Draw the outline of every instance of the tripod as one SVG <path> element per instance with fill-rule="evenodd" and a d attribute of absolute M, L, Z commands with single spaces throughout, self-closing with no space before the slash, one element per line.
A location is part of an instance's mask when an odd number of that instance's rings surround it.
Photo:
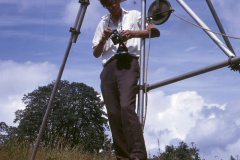
<path fill-rule="evenodd" d="M 68 57 L 72 44 L 72 43 L 76 43 L 79 33 L 80 35 L 80 30 L 87 8 L 90 3 L 89 4 L 89 0 L 79 0 L 79 3 L 81 3 L 75 22 L 73 29 L 71 26 L 70 30 L 71 34 L 68 44 L 61 66 L 56 80 L 54 86 L 50 99 L 48 103 L 47 109 L 44 116 L 40 131 L 39 132 L 33 152 L 30 160 L 34 160 L 36 155 L 39 144 L 43 134 L 45 128 L 47 123 L 47 120 L 48 118 L 52 107 L 53 101 L 55 97 L 59 83 L 60 82 L 63 71 Z"/>

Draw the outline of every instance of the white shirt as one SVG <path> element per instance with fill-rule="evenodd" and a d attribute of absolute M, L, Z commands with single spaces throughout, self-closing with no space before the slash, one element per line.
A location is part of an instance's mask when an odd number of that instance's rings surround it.
<path fill-rule="evenodd" d="M 113 29 L 117 29 L 118 31 L 123 30 L 141 30 L 141 14 L 140 12 L 135 10 L 127 11 L 123 9 L 122 10 L 122 22 L 120 19 L 117 26 L 114 25 L 110 18 L 110 14 L 103 16 L 102 19 L 98 25 L 93 40 L 93 48 L 97 46 L 101 40 L 103 31 L 108 27 L 112 28 Z M 104 66 L 117 52 L 117 50 L 119 45 L 120 44 L 114 45 L 111 39 L 109 38 L 106 42 L 104 46 L 102 57 L 102 65 Z M 128 51 L 132 56 L 136 57 L 140 57 L 140 52 L 141 38 L 133 38 L 131 39 L 130 39 L 125 42 L 124 43 L 128 49 Z"/>

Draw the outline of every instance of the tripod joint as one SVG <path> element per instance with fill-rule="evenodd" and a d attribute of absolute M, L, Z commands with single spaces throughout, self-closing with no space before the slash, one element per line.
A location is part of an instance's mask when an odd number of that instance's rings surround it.
<path fill-rule="evenodd" d="M 137 92 L 138 94 L 139 90 L 143 90 L 145 94 L 145 85 L 147 88 L 147 93 L 148 91 L 149 84 L 144 83 L 144 85 L 138 85 L 138 92 Z"/>
<path fill-rule="evenodd" d="M 76 35 L 79 35 L 81 32 L 76 31 L 76 29 L 71 27 L 70 28 L 69 32 L 71 32 Z"/>
<path fill-rule="evenodd" d="M 89 5 L 89 3 L 90 5 L 89 0 L 85 1 L 87 0 L 79 0 L 79 4 L 80 3 L 83 5 L 87 5 L 85 4 Z"/>

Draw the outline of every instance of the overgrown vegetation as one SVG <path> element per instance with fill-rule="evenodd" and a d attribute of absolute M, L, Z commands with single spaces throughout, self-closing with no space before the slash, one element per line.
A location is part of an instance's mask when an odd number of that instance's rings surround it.
<path fill-rule="evenodd" d="M 70 83 L 65 80 L 61 80 L 59 85 L 46 126 L 41 141 L 41 147 L 56 148 L 56 143 L 62 146 L 70 145 L 67 147 L 74 148 L 77 146 L 81 146 L 81 150 L 91 153 L 97 153 L 102 150 L 110 150 L 110 140 L 104 131 L 109 127 L 107 121 L 106 114 L 103 110 L 103 106 L 99 105 L 100 98 L 99 94 L 93 88 L 81 83 L 74 82 Z M 16 111 L 14 121 L 15 123 L 19 122 L 18 127 L 7 126 L 5 122 L 0 122 L 0 134 L 5 135 L 1 137 L 2 143 L 6 144 L 13 139 L 17 139 L 29 145 L 35 142 L 41 125 L 55 83 L 53 82 L 45 86 L 39 87 L 30 93 L 24 95 L 22 100 L 25 105 L 25 109 Z"/>
<path fill-rule="evenodd" d="M 105 151 L 98 153 L 97 152 L 91 153 L 84 150 L 82 148 L 80 145 L 76 145 L 73 147 L 71 147 L 71 144 L 68 144 L 61 139 L 57 141 L 56 142 L 55 146 L 53 149 L 50 145 L 46 146 L 41 145 L 38 149 L 38 151 L 35 160 L 116 160 L 115 156 L 112 152 L 108 151 Z M 0 160 L 28 160 L 32 157 L 31 156 L 34 146 L 34 144 L 29 142 L 25 140 L 16 139 L 14 138 L 15 139 L 11 139 L 6 143 L 0 143 Z M 67 144 L 65 146 L 61 145 L 63 144 Z"/>
<path fill-rule="evenodd" d="M 38 160 L 116 160 L 115 155 L 111 148 L 111 147 L 105 150 L 101 150 L 100 152 L 89 152 L 85 150 L 79 145 L 72 147 L 68 142 L 64 142 L 60 137 L 58 140 L 54 140 L 55 143 L 53 147 L 49 145 L 48 146 L 40 145 L 35 159 Z M 30 159 L 34 147 L 34 143 L 27 142 L 29 141 L 23 140 L 13 138 L 8 141 L 7 143 L 0 140 L 0 160 L 26 160 Z M 164 152 L 160 152 L 160 148 L 158 157 L 154 155 L 151 159 L 150 157 L 149 160 L 201 160 L 198 154 L 199 150 L 192 143 L 192 147 L 188 147 L 186 143 L 180 141 L 179 146 L 166 146 Z M 235 159 L 232 155 L 229 160 L 238 160 L 238 154 Z M 3 137 L 0 135 L 1 139 Z M 206 159 L 201 159 L 204 160 Z"/>
<path fill-rule="evenodd" d="M 174 145 L 168 146 L 168 144 L 165 148 L 165 151 L 161 153 L 160 149 L 159 148 L 158 155 L 158 156 L 153 155 L 153 160 L 201 160 L 199 156 L 199 148 L 198 150 L 195 144 L 194 146 L 194 142 L 192 142 L 192 146 L 190 147 L 185 143 L 180 141 L 179 146 L 172 146 Z"/>

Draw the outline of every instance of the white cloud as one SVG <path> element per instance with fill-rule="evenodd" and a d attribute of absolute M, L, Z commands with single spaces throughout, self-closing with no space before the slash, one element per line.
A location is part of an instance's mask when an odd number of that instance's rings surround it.
<path fill-rule="evenodd" d="M 0 94 L 0 106 L 1 110 L 0 115 L 0 121 L 6 122 L 8 126 L 9 125 L 13 125 L 13 121 L 15 117 L 14 112 L 18 109 L 23 109 L 24 105 L 21 100 L 24 94 L 31 92 L 39 86 L 42 86 L 47 84 L 54 80 L 54 78 L 56 75 L 56 66 L 48 62 L 40 63 L 34 63 L 29 61 L 24 63 L 17 63 L 11 60 L 7 61 L 0 61 L 0 89 L 1 87 Z"/>
<path fill-rule="evenodd" d="M 159 138 L 161 152 L 164 151 L 165 145 L 177 145 L 181 141 L 185 141 L 189 146 L 191 142 L 195 142 L 200 150 L 201 158 L 210 159 L 217 155 L 222 158 L 227 158 L 238 153 L 234 147 L 240 147 L 239 140 L 240 142 L 240 124 L 238 123 L 240 120 L 239 116 L 240 112 L 239 102 L 235 102 L 231 104 L 226 104 L 222 105 L 216 104 L 207 104 L 204 102 L 204 98 L 194 91 L 181 92 L 170 95 L 166 95 L 161 91 L 149 92 L 149 100 L 147 120 L 144 132 L 147 149 L 153 155 L 157 155 L 158 141 Z"/>
<path fill-rule="evenodd" d="M 162 91 L 158 91 L 154 92 L 150 92 L 149 97 L 148 113 L 145 132 L 145 137 L 149 137 L 149 138 L 154 136 L 155 140 L 152 141 L 155 142 L 158 137 L 162 143 L 161 146 L 162 147 L 169 142 L 172 138 L 185 139 L 186 135 L 193 126 L 195 126 L 196 120 L 195 122 L 197 112 L 201 109 L 204 103 L 202 97 L 195 92 L 182 92 L 169 96 L 165 96 Z M 149 133 L 149 129 L 151 130 Z"/>

